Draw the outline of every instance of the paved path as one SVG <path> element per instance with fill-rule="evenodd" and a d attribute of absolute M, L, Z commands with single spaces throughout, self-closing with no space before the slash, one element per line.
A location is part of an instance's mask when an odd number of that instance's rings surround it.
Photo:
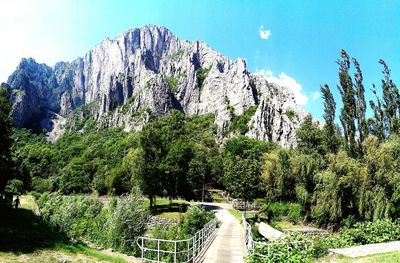
<path fill-rule="evenodd" d="M 242 227 L 238 221 L 225 209 L 219 209 L 216 214 L 218 218 L 222 223 L 217 233 L 215 238 L 208 249 L 205 253 L 200 262 L 207 263 L 241 263 L 245 261 L 243 259 L 244 255 L 244 247 L 243 242 L 244 232 Z"/>
<path fill-rule="evenodd" d="M 354 258 L 368 255 L 384 253 L 396 251 L 400 250 L 400 241 L 392 241 L 394 242 L 379 243 L 375 244 L 371 244 L 347 248 L 337 249 L 330 249 L 332 252 L 346 256 Z"/>

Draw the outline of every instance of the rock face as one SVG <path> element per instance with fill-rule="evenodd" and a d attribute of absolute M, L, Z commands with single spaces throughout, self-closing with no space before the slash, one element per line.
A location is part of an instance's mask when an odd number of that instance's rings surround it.
<path fill-rule="evenodd" d="M 243 59 L 231 60 L 199 41 L 193 42 L 181 41 L 166 28 L 150 25 L 124 32 L 113 40 L 106 39 L 83 57 L 70 62 L 59 62 L 53 68 L 37 63 L 32 59 L 23 59 L 17 69 L 8 79 L 7 86 L 12 94 L 13 104 L 13 120 L 17 126 L 42 128 L 43 119 L 50 119 L 63 117 L 67 118 L 68 129 L 76 128 L 79 118 L 90 116 L 94 119 L 97 127 L 112 127 L 121 126 L 128 130 L 138 130 L 149 120 L 150 116 L 162 116 L 175 108 L 189 116 L 200 114 L 215 114 L 215 121 L 219 128 L 219 138 L 222 142 L 224 136 L 228 136 L 225 131 L 235 117 L 240 116 L 253 106 L 257 108 L 254 114 L 249 120 L 245 135 L 256 138 L 275 142 L 287 147 L 296 144 L 295 131 L 306 114 L 296 105 L 293 94 L 287 88 L 268 83 L 262 76 L 254 75 L 249 72 Z M 48 130 L 52 130 L 51 122 L 46 122 Z M 61 133 L 58 126 L 57 133 Z"/>

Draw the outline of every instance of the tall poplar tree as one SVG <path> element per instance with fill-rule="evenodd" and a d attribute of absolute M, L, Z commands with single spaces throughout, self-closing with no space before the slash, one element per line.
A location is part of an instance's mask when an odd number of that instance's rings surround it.
<path fill-rule="evenodd" d="M 358 136 L 359 148 L 361 151 L 362 147 L 362 144 L 364 140 L 368 135 L 368 128 L 366 120 L 366 105 L 364 93 L 365 91 L 363 83 L 363 75 L 358 61 L 354 58 L 352 58 L 353 63 L 355 67 L 356 71 L 354 75 L 355 80 L 356 94 L 356 116 L 357 120 Z"/>
<path fill-rule="evenodd" d="M 340 85 L 337 86 L 339 90 L 342 98 L 343 104 L 343 108 L 341 109 L 340 120 L 343 127 L 344 134 L 346 146 L 347 151 L 350 156 L 354 157 L 358 157 L 358 149 L 355 137 L 356 137 L 356 127 L 355 123 L 356 115 L 356 108 L 355 91 L 353 87 L 353 83 L 351 77 L 349 73 L 350 65 L 350 60 L 349 56 L 345 50 L 341 50 L 341 59 L 337 60 L 337 64 L 339 65 L 339 77 Z"/>
<path fill-rule="evenodd" d="M 382 70 L 383 76 L 382 82 L 383 102 L 383 107 L 385 116 L 384 120 L 385 130 L 386 134 L 388 135 L 392 133 L 397 133 L 399 130 L 399 122 L 398 118 L 399 118 L 400 99 L 399 92 L 397 88 L 393 82 L 390 76 L 390 69 L 382 58 L 379 62 L 383 67 L 383 72 Z"/>
<path fill-rule="evenodd" d="M 325 121 L 324 130 L 324 142 L 326 146 L 328 152 L 337 153 L 340 143 L 337 132 L 335 126 L 335 117 L 336 103 L 328 85 L 326 84 L 321 86 L 321 90 L 322 96 L 324 100 L 324 112 L 323 116 Z"/>
<path fill-rule="evenodd" d="M 384 120 L 385 116 L 384 112 L 382 108 L 382 103 L 377 93 L 375 85 L 373 85 L 372 91 L 374 94 L 376 98 L 376 104 L 374 101 L 370 100 L 370 105 L 374 113 L 374 117 L 369 120 L 369 128 L 372 134 L 376 136 L 381 143 L 385 138 L 385 133 Z"/>

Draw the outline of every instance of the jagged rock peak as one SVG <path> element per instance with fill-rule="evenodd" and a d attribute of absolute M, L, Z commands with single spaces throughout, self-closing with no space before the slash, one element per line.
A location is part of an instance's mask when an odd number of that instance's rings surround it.
<path fill-rule="evenodd" d="M 189 116 L 200 114 L 214 114 L 218 130 L 218 140 L 223 142 L 224 138 L 242 133 L 255 138 L 274 141 L 284 146 L 290 146 L 296 144 L 295 131 L 306 114 L 296 105 L 293 95 L 287 87 L 279 87 L 266 81 L 262 76 L 250 74 L 244 59 L 239 58 L 234 61 L 214 50 L 201 41 L 181 41 L 166 28 L 153 25 L 147 25 L 139 29 L 129 29 L 111 40 L 107 38 L 81 58 L 68 62 L 60 62 L 51 67 L 37 63 L 32 59 L 24 59 L 8 80 L 10 88 L 19 92 L 13 92 L 13 118 L 16 124 L 21 127 L 37 126 L 42 127 L 44 122 L 49 131 L 58 126 L 56 134 L 61 134 L 60 129 L 80 129 L 78 123 L 88 118 L 93 119 L 98 127 L 107 127 L 122 126 L 127 130 L 138 130 L 149 120 L 149 116 L 162 116 L 175 108 Z M 237 131 L 232 124 L 245 113 L 248 126 Z M 51 120 L 65 119 L 65 125 L 54 125 Z"/>

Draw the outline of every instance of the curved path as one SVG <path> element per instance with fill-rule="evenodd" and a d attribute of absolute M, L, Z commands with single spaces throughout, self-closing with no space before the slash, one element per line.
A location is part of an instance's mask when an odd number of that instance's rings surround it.
<path fill-rule="evenodd" d="M 243 242 L 244 238 L 244 233 L 243 229 L 238 220 L 229 213 L 230 212 L 225 209 L 230 205 L 226 204 L 209 204 L 212 206 L 219 206 L 216 215 L 221 224 L 215 238 L 212 242 L 210 246 L 199 261 L 205 263 L 240 263 L 244 262 L 244 255 L 245 255 Z"/>
<path fill-rule="evenodd" d="M 346 248 L 336 249 L 329 249 L 329 251 L 349 257 L 355 258 L 358 257 L 367 256 L 376 254 L 392 252 L 400 250 L 400 241 L 391 241 L 393 242 L 380 243 L 370 244 Z"/>

